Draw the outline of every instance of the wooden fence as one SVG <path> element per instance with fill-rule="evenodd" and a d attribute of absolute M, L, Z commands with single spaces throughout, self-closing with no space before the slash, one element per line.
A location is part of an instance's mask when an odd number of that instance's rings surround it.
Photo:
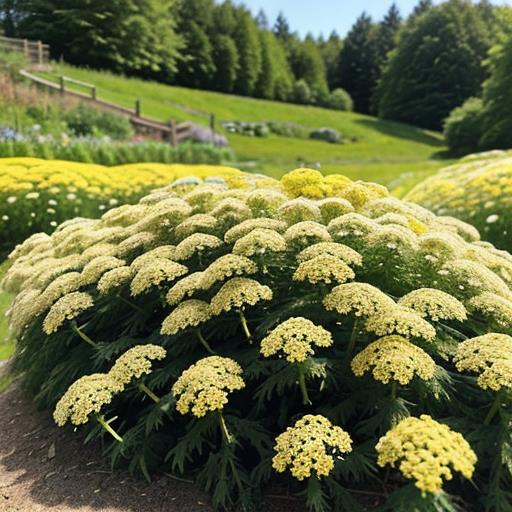
<path fill-rule="evenodd" d="M 39 41 L 33 41 L 26 39 L 19 39 L 0 36 L 0 51 L 7 52 L 14 52 L 23 54 L 32 66 L 35 66 L 36 68 L 43 69 L 49 65 L 50 57 L 50 46 Z"/>
<path fill-rule="evenodd" d="M 176 123 L 174 120 L 164 123 L 145 117 L 141 116 L 141 101 L 136 99 L 133 108 L 129 108 L 105 101 L 97 97 L 97 90 L 95 85 L 64 76 L 59 77 L 59 83 L 54 82 L 37 76 L 23 69 L 20 74 L 34 83 L 60 93 L 79 98 L 82 100 L 90 102 L 99 107 L 108 110 L 127 116 L 132 124 L 136 127 L 157 133 L 161 136 L 161 138 L 170 142 L 174 146 L 192 138 L 194 123 L 188 122 Z M 215 119 L 212 114 L 209 121 L 213 140 L 215 125 Z M 87 92 L 83 92 L 71 89 L 65 85 L 73 84 L 87 90 Z"/>

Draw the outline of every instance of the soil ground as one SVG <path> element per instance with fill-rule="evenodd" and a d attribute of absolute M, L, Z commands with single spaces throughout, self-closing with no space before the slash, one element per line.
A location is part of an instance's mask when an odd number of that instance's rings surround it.
<path fill-rule="evenodd" d="M 0 512 L 212 512 L 208 497 L 191 484 L 165 476 L 158 477 L 150 484 L 133 478 L 120 469 L 113 472 L 102 462 L 99 446 L 84 446 L 82 436 L 56 427 L 48 411 L 38 411 L 15 383 L 0 395 Z M 303 512 L 302 504 L 291 498 L 270 498 L 261 508 L 266 512 Z"/>

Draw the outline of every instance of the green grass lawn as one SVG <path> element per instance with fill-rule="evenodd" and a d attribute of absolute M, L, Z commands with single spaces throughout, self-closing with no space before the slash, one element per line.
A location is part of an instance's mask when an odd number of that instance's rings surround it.
<path fill-rule="evenodd" d="M 138 97 L 142 103 L 142 115 L 161 120 L 175 119 L 179 121 L 190 120 L 208 124 L 207 113 L 215 113 L 218 127 L 220 122 L 232 120 L 247 121 L 258 121 L 271 120 L 297 123 L 307 128 L 331 127 L 337 129 L 347 138 L 357 138 L 356 142 L 344 144 L 330 144 L 325 142 L 281 137 L 273 135 L 266 138 L 249 137 L 236 134 L 228 134 L 229 141 L 243 167 L 278 177 L 301 164 L 311 165 L 319 162 L 324 173 L 341 173 L 353 178 L 377 181 L 386 185 L 404 173 L 418 173 L 419 178 L 424 177 L 447 165 L 448 161 L 441 158 L 446 148 L 440 134 L 398 123 L 383 121 L 362 114 L 340 112 L 314 107 L 289 104 L 171 86 L 113 75 L 108 73 L 76 68 L 66 65 L 56 65 L 51 73 L 40 73 L 44 77 L 58 81 L 59 74 L 96 84 L 98 97 L 131 108 Z"/>

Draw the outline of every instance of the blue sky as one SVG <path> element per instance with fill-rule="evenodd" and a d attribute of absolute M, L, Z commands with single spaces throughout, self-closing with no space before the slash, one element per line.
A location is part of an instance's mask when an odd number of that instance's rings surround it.
<path fill-rule="evenodd" d="M 238 3 L 244 3 L 255 13 L 263 7 L 272 25 L 280 9 L 284 12 L 293 30 L 297 30 L 303 37 L 309 30 L 315 35 L 322 33 L 327 36 L 334 28 L 342 36 L 346 34 L 357 17 L 365 10 L 375 19 L 381 18 L 385 13 L 391 4 L 392 0 L 277 0 L 246 0 L 240 1 L 234 0 Z M 395 0 L 403 16 L 408 15 L 417 3 L 417 0 Z M 511 4 L 512 0 L 497 0 L 492 3 L 501 4 Z"/>

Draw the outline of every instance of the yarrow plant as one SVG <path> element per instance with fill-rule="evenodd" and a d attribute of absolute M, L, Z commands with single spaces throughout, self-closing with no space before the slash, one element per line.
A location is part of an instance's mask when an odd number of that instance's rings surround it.
<path fill-rule="evenodd" d="M 210 492 L 216 509 L 256 507 L 267 486 L 277 481 L 291 493 L 305 498 L 306 506 L 315 512 L 368 509 L 370 502 L 392 512 L 429 511 L 476 511 L 511 512 L 512 440 L 510 436 L 512 372 L 510 317 L 512 298 L 512 261 L 509 255 L 480 240 L 475 228 L 457 219 L 441 217 L 413 203 L 391 198 L 384 187 L 302 169 L 287 174 L 281 181 L 242 172 L 211 178 L 201 175 L 179 179 L 145 196 L 137 203 L 110 208 L 98 219 L 71 219 L 57 226 L 52 234 L 35 234 L 16 247 L 10 256 L 11 264 L 2 285 L 15 295 L 8 317 L 17 345 L 14 367 L 39 406 L 53 408 L 56 423 L 88 430 L 90 438 L 102 438 L 113 461 L 149 476 L 161 470 L 193 479 Z"/>

